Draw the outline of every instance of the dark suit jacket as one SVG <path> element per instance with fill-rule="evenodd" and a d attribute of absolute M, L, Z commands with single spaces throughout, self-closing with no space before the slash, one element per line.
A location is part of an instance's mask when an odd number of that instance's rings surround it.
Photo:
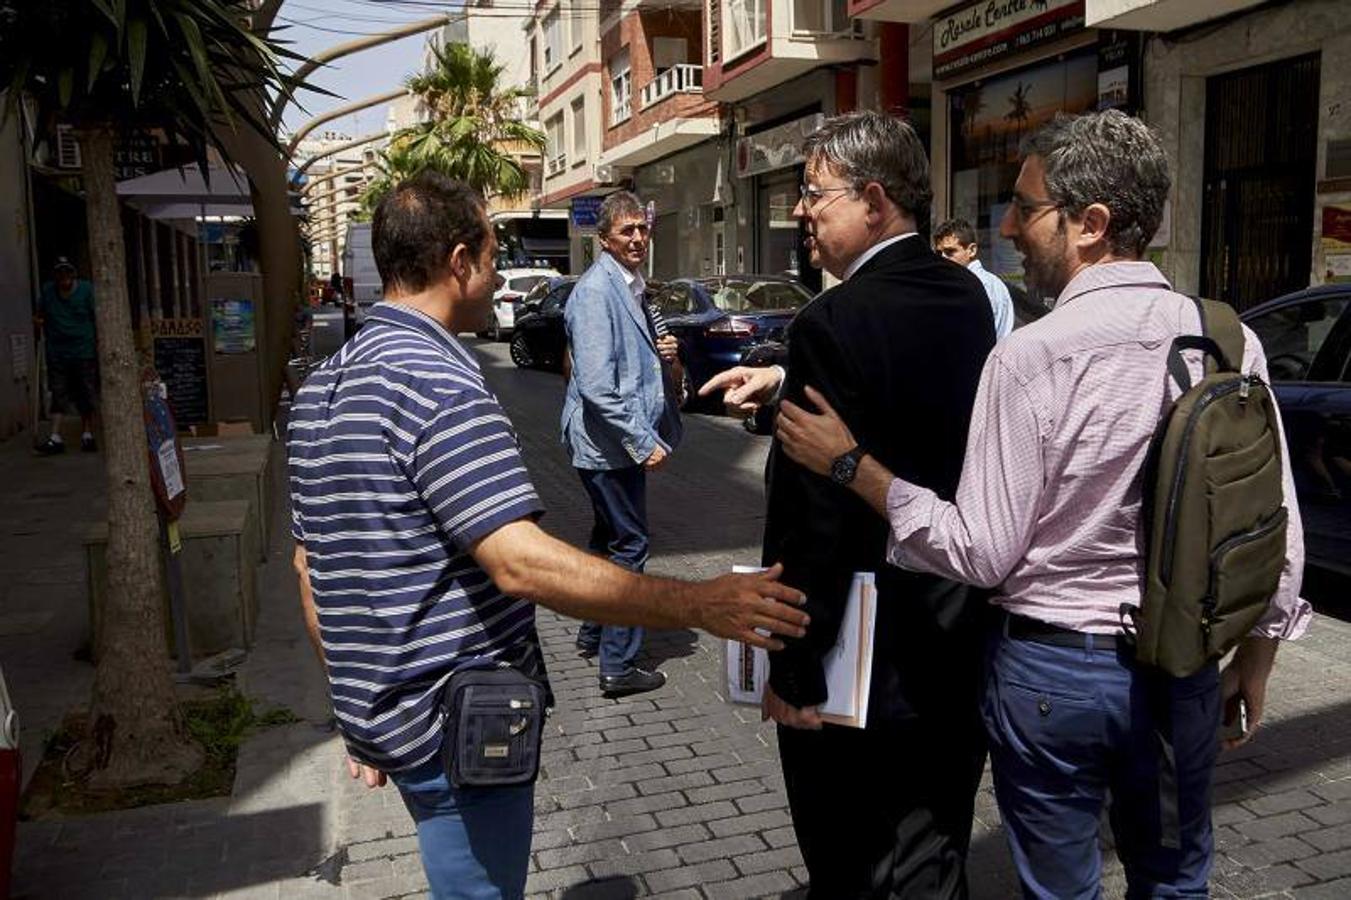
<path fill-rule="evenodd" d="M 995 342 L 992 312 L 981 282 L 963 267 L 937 256 L 920 237 L 909 237 L 882 250 L 847 281 L 823 293 L 800 312 L 789 329 L 786 398 L 805 406 L 804 384 L 817 388 L 840 414 L 865 450 L 898 476 L 951 500 L 959 481 L 970 415 L 984 361 Z M 785 582 L 806 592 L 811 620 L 807 636 L 771 655 L 770 683 L 778 695 L 795 706 L 817 705 L 827 697 L 820 660 L 835 642 L 850 582 L 856 570 L 877 574 L 878 607 L 869 726 L 958 707 L 968 712 L 977 683 L 984 595 L 942 578 L 900 570 L 885 563 L 888 524 L 852 492 L 802 468 L 786 456 L 776 439 L 768 463 L 768 508 L 764 545 L 764 564 L 783 561 Z"/>

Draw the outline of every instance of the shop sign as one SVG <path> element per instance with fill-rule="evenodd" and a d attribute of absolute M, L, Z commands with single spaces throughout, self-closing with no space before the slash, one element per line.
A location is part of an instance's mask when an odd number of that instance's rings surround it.
<path fill-rule="evenodd" d="M 738 178 L 744 178 L 800 164 L 806 160 L 801 149 L 805 139 L 823 125 L 825 118 L 823 114 L 816 113 L 752 135 L 745 136 L 738 141 L 736 153 L 736 174 Z"/>
<path fill-rule="evenodd" d="M 254 351 L 256 347 L 253 302 L 247 299 L 213 299 L 211 303 L 213 344 L 217 354 L 240 354 Z"/>
<path fill-rule="evenodd" d="M 1132 113 L 1138 109 L 1140 96 L 1140 37 L 1138 32 L 1101 31 L 1098 49 L 1098 110 L 1117 109 Z"/>
<path fill-rule="evenodd" d="M 1330 204 L 1323 207 L 1321 243 L 1325 252 L 1345 253 L 1351 250 L 1351 206 Z"/>
<path fill-rule="evenodd" d="M 935 78 L 946 78 L 1024 50 L 1082 28 L 1084 24 L 1084 0 L 982 0 L 938 18 L 933 27 L 933 73 Z"/>
<path fill-rule="evenodd" d="M 603 198 L 595 196 L 584 196 L 571 199 L 570 216 L 572 226 L 578 229 L 594 231 L 599 211 Z"/>
<path fill-rule="evenodd" d="M 115 179 L 119 181 L 139 177 L 158 171 L 163 167 L 161 163 L 161 144 L 154 134 L 141 131 L 133 131 L 118 138 L 115 144 L 114 153 Z"/>

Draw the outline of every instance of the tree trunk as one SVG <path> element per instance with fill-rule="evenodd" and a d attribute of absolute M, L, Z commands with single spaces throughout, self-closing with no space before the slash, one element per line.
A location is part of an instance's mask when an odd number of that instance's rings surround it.
<path fill-rule="evenodd" d="M 107 788 L 149 783 L 175 783 L 201 765 L 202 751 L 185 736 L 177 707 L 166 646 L 162 604 L 163 572 L 142 410 L 141 368 L 134 344 L 125 270 L 125 249 L 114 179 L 113 134 L 109 128 L 90 128 L 81 135 L 92 272 L 95 292 L 108 499 L 107 581 L 103 604 L 103 626 L 90 715 L 94 746 L 94 784 Z"/>

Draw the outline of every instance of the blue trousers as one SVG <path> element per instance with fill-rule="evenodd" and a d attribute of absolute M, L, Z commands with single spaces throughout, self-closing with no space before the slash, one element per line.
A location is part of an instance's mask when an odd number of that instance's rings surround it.
<path fill-rule="evenodd" d="M 1100 649 L 1055 646 L 1008 637 L 1006 624 L 990 641 L 983 712 L 989 737 L 995 791 L 1016 868 L 1026 897 L 1060 900 L 1101 897 L 1100 816 L 1110 794 L 1110 823 L 1127 878 L 1129 898 L 1205 897 L 1212 858 L 1211 780 L 1218 747 L 1220 696 L 1217 666 L 1211 664 L 1189 678 L 1175 679 L 1137 666 L 1130 648 Z M 1168 849 L 1161 845 L 1158 717 L 1168 716 L 1176 762 L 1180 849 Z"/>
<path fill-rule="evenodd" d="M 411 770 L 391 775 L 416 826 L 420 853 L 432 900 L 519 900 L 524 897 L 533 825 L 534 785 L 497 788 L 452 789 L 438 759 L 433 759 Z"/>
<path fill-rule="evenodd" d="M 615 470 L 577 470 L 593 508 L 594 523 L 589 544 L 591 550 L 606 556 L 614 563 L 635 572 L 642 572 L 648 559 L 649 549 L 646 500 L 646 471 L 641 465 Z M 579 629 L 577 643 L 599 645 L 600 671 L 601 676 L 618 676 L 629 672 L 641 647 L 644 632 L 641 627 L 623 627 L 585 623 Z"/>

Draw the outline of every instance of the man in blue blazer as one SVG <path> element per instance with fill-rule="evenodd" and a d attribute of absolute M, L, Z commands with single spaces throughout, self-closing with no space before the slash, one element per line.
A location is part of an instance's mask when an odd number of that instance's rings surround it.
<path fill-rule="evenodd" d="M 642 571 L 648 558 L 649 542 L 646 508 L 646 475 L 663 464 L 681 437 L 681 424 L 664 366 L 677 357 L 674 337 L 658 338 L 644 299 L 645 282 L 640 270 L 648 255 L 650 227 L 639 199 L 628 191 L 609 195 L 598 210 L 597 230 L 604 253 L 578 281 L 564 312 L 572 364 L 562 415 L 562 437 L 593 506 L 594 520 L 590 548 L 629 570 Z M 633 664 L 642 644 L 643 629 L 585 623 L 578 629 L 577 646 L 585 655 L 600 654 L 600 689 L 611 697 L 658 689 L 665 683 L 664 673 L 644 671 Z"/>

